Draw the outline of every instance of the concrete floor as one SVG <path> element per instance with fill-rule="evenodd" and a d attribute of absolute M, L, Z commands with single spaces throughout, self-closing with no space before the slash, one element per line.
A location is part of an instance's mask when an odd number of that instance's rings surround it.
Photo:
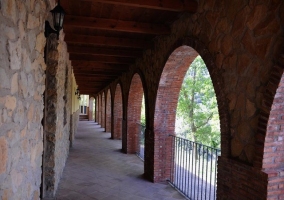
<path fill-rule="evenodd" d="M 84 121 L 79 122 L 78 130 L 74 144 L 70 151 L 70 152 L 56 196 L 57 200 L 115 200 L 170 200 L 185 199 L 181 194 L 174 189 L 169 184 L 152 183 L 142 178 L 143 170 L 143 162 L 135 155 L 125 154 L 121 152 L 121 140 L 110 140 L 110 133 L 105 133 L 101 127 L 94 122 Z"/>

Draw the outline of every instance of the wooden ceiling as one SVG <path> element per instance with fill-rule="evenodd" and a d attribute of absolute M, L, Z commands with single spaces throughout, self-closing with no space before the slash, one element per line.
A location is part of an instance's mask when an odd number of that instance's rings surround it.
<path fill-rule="evenodd" d="M 64 24 L 65 39 L 72 64 L 76 80 L 81 94 L 96 94 L 117 78 L 127 71 L 132 64 L 134 64 L 136 59 L 142 56 L 143 51 L 153 46 L 153 40 L 156 36 L 170 34 L 170 26 L 178 17 L 183 12 L 196 12 L 198 3 L 194 0 L 61 0 L 61 5 L 64 9 L 66 13 Z"/>

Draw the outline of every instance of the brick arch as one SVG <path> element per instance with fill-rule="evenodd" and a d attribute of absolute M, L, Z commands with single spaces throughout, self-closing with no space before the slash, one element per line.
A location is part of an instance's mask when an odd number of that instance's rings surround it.
<path fill-rule="evenodd" d="M 123 107 L 122 90 L 121 85 L 118 83 L 116 87 L 116 88 L 114 96 L 114 110 L 113 117 L 114 125 L 113 130 L 111 134 L 111 138 L 114 139 L 122 139 L 122 131 L 123 113 Z"/>
<path fill-rule="evenodd" d="M 284 119 L 284 76 L 282 68 L 277 68 L 279 69 L 273 73 L 283 74 L 277 88 L 271 108 L 267 124 L 266 135 L 264 141 L 264 148 L 263 153 L 262 168 L 264 172 L 268 175 L 267 194 L 267 199 L 282 199 L 284 191 L 283 187 L 283 183 L 284 163 L 284 129 L 283 125 Z"/>
<path fill-rule="evenodd" d="M 140 122 L 141 114 L 141 110 L 143 94 L 143 87 L 141 79 L 139 74 L 135 73 L 132 78 L 131 84 L 130 86 L 128 98 L 127 115 L 127 133 L 125 139 L 125 145 L 123 142 L 123 149 L 125 153 L 135 153 L 137 149 L 138 141 L 138 128 L 137 123 Z"/>
<path fill-rule="evenodd" d="M 105 128 L 105 121 L 106 116 L 105 112 L 106 114 L 105 110 L 106 112 L 105 101 L 105 94 L 103 91 L 102 95 L 101 112 L 102 115 L 101 120 L 101 127 L 104 128 Z"/>
<path fill-rule="evenodd" d="M 106 124 L 105 131 L 107 132 L 111 132 L 111 94 L 110 89 L 107 90 L 106 101 Z"/>
<path fill-rule="evenodd" d="M 165 65 L 160 80 L 156 100 L 154 123 L 154 138 L 155 144 L 153 144 L 154 151 L 153 154 L 154 158 L 161 158 L 154 160 L 153 176 L 154 182 L 164 181 L 170 177 L 170 165 L 171 155 L 169 154 L 171 142 L 167 134 L 174 134 L 175 126 L 175 119 L 178 96 L 184 76 L 190 65 L 197 55 L 200 55 L 204 61 L 210 74 L 216 95 L 221 127 L 221 146 L 222 156 L 227 157 L 230 155 L 230 143 L 229 136 L 230 138 L 228 103 L 223 90 L 224 82 L 221 75 L 222 72 L 215 66 L 213 58 L 205 45 L 195 38 L 186 37 L 176 42 L 172 47 L 168 58 L 165 62 Z M 148 174 L 149 169 L 146 169 Z"/>

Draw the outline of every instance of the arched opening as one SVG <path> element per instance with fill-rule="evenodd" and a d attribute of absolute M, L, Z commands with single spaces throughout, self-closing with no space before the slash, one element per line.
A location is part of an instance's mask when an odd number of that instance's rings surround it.
<path fill-rule="evenodd" d="M 102 96 L 101 111 L 102 115 L 101 120 L 101 127 L 104 128 L 105 128 L 105 120 L 106 116 L 105 111 L 106 110 L 105 103 L 105 94 L 103 91 Z"/>
<path fill-rule="evenodd" d="M 268 174 L 267 199 L 281 199 L 282 195 L 284 191 L 283 187 L 283 180 L 284 156 L 284 130 L 283 126 L 284 114 L 283 110 L 284 106 L 284 74 L 283 74 L 278 87 L 276 91 L 270 113 L 268 121 L 265 141 L 264 145 L 264 149 L 262 167 L 264 172 Z"/>
<path fill-rule="evenodd" d="M 107 132 L 111 132 L 111 95 L 110 90 L 109 88 L 107 92 L 106 103 L 106 124 L 105 131 Z"/>
<path fill-rule="evenodd" d="M 111 134 L 111 138 L 114 139 L 122 139 L 122 125 L 123 111 L 122 92 L 120 84 L 117 84 L 115 92 L 114 101 L 114 124 L 113 133 Z"/>
<path fill-rule="evenodd" d="M 156 159 L 154 164 L 155 168 L 159 169 L 163 172 L 155 176 L 155 181 L 164 181 L 171 178 L 171 161 L 173 157 L 171 153 L 172 143 L 171 139 L 168 135 L 175 135 L 175 124 L 176 110 L 178 99 L 179 94 L 182 82 L 185 74 L 193 60 L 197 57 L 198 53 L 190 47 L 186 46 L 181 46 L 174 51 L 170 56 L 167 61 L 164 68 L 159 84 L 155 107 L 154 130 L 156 141 L 155 139 L 154 150 L 155 157 L 159 157 L 162 159 Z"/>
<path fill-rule="evenodd" d="M 199 198 L 203 199 L 205 194 L 203 190 L 209 187 L 208 190 L 214 190 L 212 194 L 214 199 L 216 194 L 214 188 L 211 188 L 211 184 L 215 187 L 216 183 L 216 167 L 214 168 L 214 177 L 213 179 L 207 176 L 208 171 L 204 170 L 208 165 L 208 160 L 216 166 L 219 152 L 218 150 L 211 152 L 211 148 L 201 144 L 178 137 L 176 137 L 175 131 L 177 107 L 179 96 L 184 78 L 193 61 L 197 58 L 198 54 L 196 50 L 188 46 L 180 46 L 171 54 L 166 63 L 160 80 L 156 102 L 154 124 L 155 138 L 155 157 L 162 158 L 154 160 L 156 170 L 160 169 L 161 173 L 156 176 L 156 181 L 170 180 L 180 191 L 190 198 L 199 199 Z M 207 123 L 207 121 L 210 117 L 210 115 L 204 117 L 204 123 Z M 209 183 L 207 185 L 207 179 L 210 179 Z M 194 191 L 197 193 L 192 194 L 190 193 Z M 193 91 L 197 95 L 197 91 Z M 193 79 L 193 74 L 190 75 Z M 195 191 L 194 187 L 198 188 Z M 194 97 L 193 94 L 190 98 Z M 214 158 L 214 164 L 212 161 Z"/>
<path fill-rule="evenodd" d="M 129 154 L 137 153 L 139 144 L 141 125 L 140 121 L 141 117 L 142 98 L 143 96 L 143 86 L 139 75 L 135 74 L 132 79 L 130 87 L 128 99 L 127 116 L 127 129 L 126 144 L 122 146 L 127 148 L 123 150 L 126 153 L 131 153 Z"/>
<path fill-rule="evenodd" d="M 212 81 L 207 68 L 203 60 L 200 56 L 197 56 L 191 64 L 184 77 L 179 96 L 176 114 L 176 121 L 175 130 L 176 136 L 172 136 L 174 140 L 173 143 L 174 148 L 173 152 L 174 154 L 172 176 L 171 182 L 186 196 L 193 199 L 216 199 L 217 157 L 221 155 L 220 148 L 220 122 L 216 97 Z"/>

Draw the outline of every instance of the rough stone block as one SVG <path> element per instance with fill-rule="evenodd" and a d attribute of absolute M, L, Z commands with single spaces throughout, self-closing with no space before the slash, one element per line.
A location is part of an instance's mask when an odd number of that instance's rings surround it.
<path fill-rule="evenodd" d="M 11 94 L 14 94 L 18 92 L 18 73 L 16 73 L 12 76 L 11 85 Z"/>
<path fill-rule="evenodd" d="M 21 46 L 21 42 L 19 39 L 17 42 L 13 42 L 9 41 L 8 43 L 9 47 L 8 45 L 9 52 L 10 58 L 9 56 L 10 64 L 10 68 L 13 70 L 19 70 L 21 67 L 22 55 Z"/>
<path fill-rule="evenodd" d="M 1 159 L 0 166 L 0 174 L 4 173 L 6 170 L 7 157 L 8 151 L 7 141 L 6 141 L 5 137 L 0 137 L 0 161 Z"/>
<path fill-rule="evenodd" d="M 1 4 L 2 9 L 3 13 L 4 16 L 10 19 L 16 24 L 17 19 L 16 4 L 15 0 L 3 0 Z"/>
<path fill-rule="evenodd" d="M 6 99 L 5 107 L 9 110 L 15 111 L 13 110 L 16 108 L 17 102 L 16 98 L 13 96 L 7 96 Z"/>
<path fill-rule="evenodd" d="M 38 27 L 40 25 L 39 18 L 36 17 L 31 14 L 28 15 L 28 19 L 27 28 L 30 29 L 34 29 Z"/>
<path fill-rule="evenodd" d="M 1 68 L 0 69 L 0 89 L 3 88 L 10 88 L 10 83 L 9 83 L 10 81 L 7 74 L 6 73 L 5 69 Z"/>

